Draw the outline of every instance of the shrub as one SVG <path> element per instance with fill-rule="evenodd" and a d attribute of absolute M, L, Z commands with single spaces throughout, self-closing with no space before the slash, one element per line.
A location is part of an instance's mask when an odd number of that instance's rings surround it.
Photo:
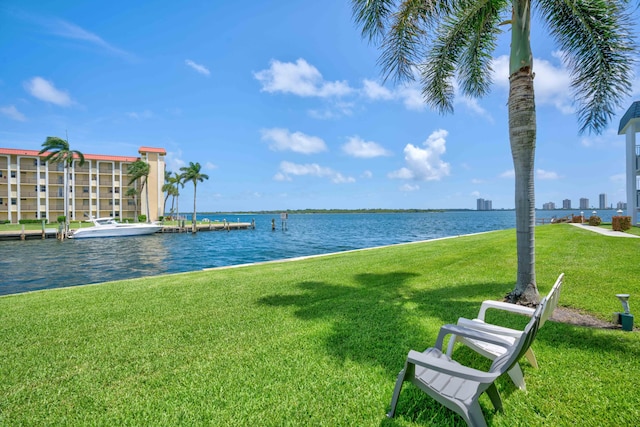
<path fill-rule="evenodd" d="M 588 222 L 590 226 L 598 226 L 602 223 L 601 218 L 596 215 L 592 215 L 591 217 L 590 215 Z"/>
<path fill-rule="evenodd" d="M 572 215 L 571 222 L 574 223 L 581 223 L 583 217 L 579 215 Z"/>
<path fill-rule="evenodd" d="M 20 224 L 41 224 L 43 220 L 44 219 L 21 219 L 17 222 Z M 44 221 L 46 221 L 45 219 Z"/>
<path fill-rule="evenodd" d="M 147 218 L 147 216 L 145 215 L 139 215 L 138 217 L 138 221 L 141 222 L 146 222 Z"/>
<path fill-rule="evenodd" d="M 60 223 L 64 223 L 66 220 L 66 216 L 62 215 L 63 216 L 58 216 L 57 218 L 57 222 Z"/>
<path fill-rule="evenodd" d="M 615 231 L 625 231 L 630 229 L 631 227 L 631 217 L 629 216 L 613 216 L 612 219 L 612 229 Z"/>
<path fill-rule="evenodd" d="M 4 220 L 0 220 L 0 224 L 9 224 L 12 222 L 8 219 Z"/>

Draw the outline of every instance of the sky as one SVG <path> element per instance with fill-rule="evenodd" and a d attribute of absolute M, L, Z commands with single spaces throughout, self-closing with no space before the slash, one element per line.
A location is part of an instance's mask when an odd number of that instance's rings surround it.
<path fill-rule="evenodd" d="M 137 156 L 139 146 L 164 147 L 169 172 L 197 161 L 209 178 L 197 186 L 198 211 L 247 211 L 307 209 L 476 209 L 476 198 L 491 199 L 495 210 L 514 208 L 514 178 L 507 119 L 509 32 L 503 35 L 493 57 L 494 81 L 489 95 L 475 100 L 456 94 L 453 114 L 443 115 L 430 109 L 423 101 L 419 84 L 384 81 L 378 61 L 380 50 L 364 39 L 355 24 L 349 0 L 254 0 L 247 2 L 219 1 L 80 1 L 2 0 L 0 12 L 0 147 L 39 150 L 48 135 L 68 139 L 71 147 L 86 154 Z M 640 99 L 640 66 L 636 64 L 633 91 L 602 135 L 581 134 L 569 88 L 570 77 L 559 52 L 542 23 L 534 19 L 532 31 L 538 132 L 535 169 L 536 208 L 550 201 L 561 207 L 563 199 L 570 199 L 575 210 L 584 196 L 596 207 L 599 193 L 606 193 L 610 205 L 625 200 L 625 137 L 616 135 L 619 121 L 632 102 Z M 194 188 L 190 184 L 181 189 L 180 200 L 192 200 Z M 640 21 L 640 11 L 636 11 L 636 27 Z"/>

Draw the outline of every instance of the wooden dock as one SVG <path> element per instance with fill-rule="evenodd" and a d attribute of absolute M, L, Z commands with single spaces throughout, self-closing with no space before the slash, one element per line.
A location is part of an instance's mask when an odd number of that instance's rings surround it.
<path fill-rule="evenodd" d="M 41 239 L 56 238 L 59 230 L 55 228 L 46 228 L 42 230 L 22 230 L 0 231 L 0 241 L 13 240 L 28 240 Z M 248 223 L 246 222 L 217 222 L 197 223 L 197 232 L 208 231 L 225 231 L 238 230 L 255 229 L 255 222 Z M 186 222 L 182 225 L 168 225 L 163 227 L 158 233 L 188 233 L 192 232 L 192 223 Z"/>
<path fill-rule="evenodd" d="M 4 231 L 0 231 L 0 241 L 13 240 L 28 240 L 39 239 L 56 238 L 58 231 L 56 228 L 46 228 L 43 230 L 26 230 Z"/>
<path fill-rule="evenodd" d="M 255 229 L 255 223 L 237 222 L 219 222 L 202 223 L 197 223 L 197 231 L 225 231 L 247 229 Z M 178 226 L 167 226 L 163 227 L 160 233 L 171 233 L 192 232 L 192 224 L 184 222 L 184 225 Z"/>

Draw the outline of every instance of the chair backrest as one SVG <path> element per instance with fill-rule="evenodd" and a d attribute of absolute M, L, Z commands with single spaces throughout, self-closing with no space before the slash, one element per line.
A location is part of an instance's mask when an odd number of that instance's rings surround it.
<path fill-rule="evenodd" d="M 527 351 L 534 340 L 539 329 L 542 313 L 547 302 L 546 296 L 540 304 L 539 304 L 530 320 L 524 330 L 521 336 L 507 352 L 495 359 L 490 368 L 489 372 L 503 373 L 511 369 Z"/>
<path fill-rule="evenodd" d="M 553 312 L 557 306 L 560 295 L 561 289 L 563 283 L 564 273 L 561 273 L 557 279 L 554 285 L 549 293 L 546 298 L 546 302 L 542 313 L 539 327 L 542 327 L 546 321 L 550 318 Z"/>

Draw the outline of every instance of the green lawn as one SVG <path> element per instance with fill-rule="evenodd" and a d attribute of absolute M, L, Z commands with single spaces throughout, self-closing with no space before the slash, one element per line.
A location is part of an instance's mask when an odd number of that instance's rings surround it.
<path fill-rule="evenodd" d="M 397 372 L 402 368 L 408 349 L 422 350 L 433 344 L 440 326 L 476 314 L 482 299 L 500 299 L 512 289 L 516 269 L 514 229 L 472 236 L 334 255 L 297 261 L 147 278 L 3 297 L 0 301 L 0 425 L 119 425 L 382 426 L 463 425 L 459 417 L 407 384 L 402 392 L 395 420 L 385 419 Z M 506 376 L 497 380 L 506 410 L 495 414 L 486 395 L 481 400 L 488 423 L 495 426 L 578 425 L 582 426 L 635 425 L 640 418 L 640 335 L 636 332 L 594 329 L 548 322 L 533 344 L 540 366 L 537 370 L 522 361 L 528 392 L 515 389 Z M 615 293 L 631 293 L 631 311 L 640 306 L 640 268 L 637 257 L 640 240 L 608 237 L 562 224 L 537 227 L 537 269 L 540 292 L 546 294 L 561 271 L 567 274 L 559 305 L 576 308 L 607 320 L 621 308 Z M 489 364 L 462 347 L 453 354 L 461 362 L 482 368 Z M 511 325 L 523 319 L 500 318 Z"/>

